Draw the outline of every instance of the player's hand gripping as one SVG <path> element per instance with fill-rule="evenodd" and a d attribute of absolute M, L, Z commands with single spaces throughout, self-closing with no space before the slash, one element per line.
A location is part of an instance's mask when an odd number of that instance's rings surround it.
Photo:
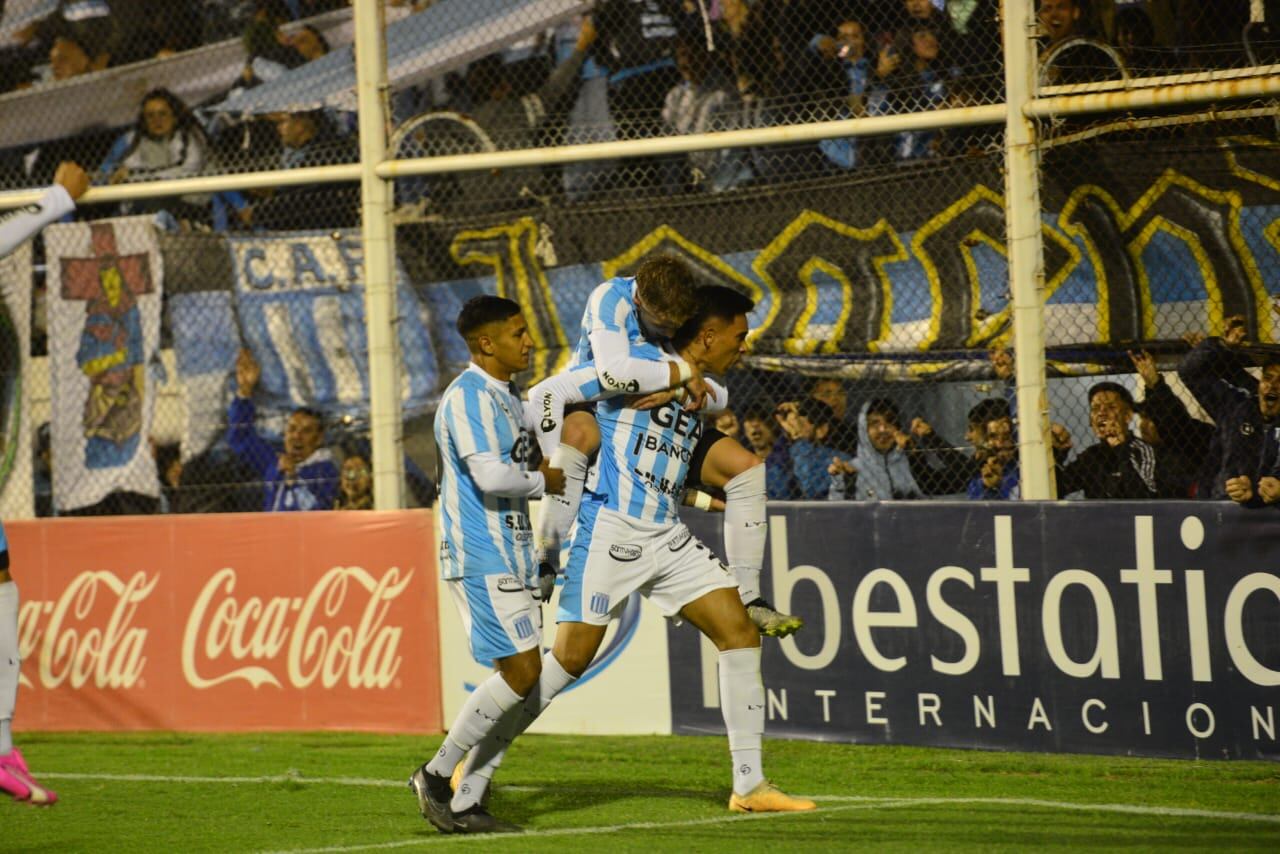
<path fill-rule="evenodd" d="M 544 459 L 538 470 L 543 474 L 545 483 L 544 492 L 546 494 L 563 495 L 565 487 L 565 476 L 563 470 L 550 467 L 549 462 Z"/>

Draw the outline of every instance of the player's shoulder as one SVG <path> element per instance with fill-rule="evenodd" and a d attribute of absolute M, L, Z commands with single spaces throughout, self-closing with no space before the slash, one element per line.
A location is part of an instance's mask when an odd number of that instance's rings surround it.
<path fill-rule="evenodd" d="M 592 293 L 592 301 L 598 301 L 608 300 L 615 303 L 620 300 L 630 302 L 634 278 L 615 276 L 596 286 Z"/>
<path fill-rule="evenodd" d="M 483 390 L 486 384 L 484 378 L 476 371 L 467 369 L 454 378 L 441 396 L 440 406 L 441 410 L 448 406 L 454 406 L 462 404 L 468 396 Z"/>

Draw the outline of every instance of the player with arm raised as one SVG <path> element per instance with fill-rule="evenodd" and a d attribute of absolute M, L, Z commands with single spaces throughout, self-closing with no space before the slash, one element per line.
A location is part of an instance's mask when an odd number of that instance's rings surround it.
<path fill-rule="evenodd" d="M 532 448 L 524 406 L 510 377 L 528 367 L 532 342 L 518 304 L 495 296 L 479 296 L 467 302 L 459 316 L 456 327 L 467 343 L 473 363 L 451 383 L 443 396 L 434 421 L 439 467 L 441 535 L 440 560 L 442 578 L 460 613 L 472 655 L 479 663 L 493 663 L 498 671 L 478 686 L 464 704 L 436 755 L 409 779 L 423 817 L 445 833 L 509 832 L 520 829 L 495 818 L 480 804 L 451 804 L 449 778 L 456 764 L 510 709 L 517 708 L 540 680 L 541 613 L 530 592 L 535 566 L 528 499 L 563 491 L 563 473 L 544 464 L 540 471 L 528 472 L 526 464 Z"/>
<path fill-rule="evenodd" d="M 680 358 L 666 360 L 657 345 L 667 341 L 689 317 L 693 274 L 680 259 L 659 255 L 641 265 L 634 280 L 617 278 L 596 287 L 587 304 L 573 368 L 536 386 L 530 393 L 542 452 L 567 473 L 564 498 L 543 502 L 538 525 L 540 573 L 546 575 L 557 567 L 560 547 L 577 512 L 590 457 L 600 445 L 600 433 L 592 412 L 579 409 L 564 415 L 566 402 L 619 394 L 648 395 L 641 408 L 667 402 L 683 392 L 686 412 L 701 408 L 709 391 L 710 410 L 727 406 L 727 390 L 703 377 L 697 367 Z M 697 452 L 691 482 L 725 491 L 724 547 L 749 616 L 763 634 L 786 637 L 804 626 L 800 618 L 779 612 L 761 596 L 759 579 L 767 534 L 765 466 L 738 442 L 714 430 L 708 430 Z M 580 366 L 595 364 L 598 386 L 591 384 L 590 372 Z M 678 378 L 692 377 L 682 388 Z"/>
<path fill-rule="evenodd" d="M 719 649 L 719 680 L 722 706 L 733 760 L 734 782 L 729 808 L 739 812 L 813 810 L 814 802 L 786 795 L 764 779 L 761 767 L 761 742 L 764 725 L 764 690 L 761 678 L 759 633 L 748 616 L 728 570 L 679 520 L 680 499 L 703 429 L 700 418 L 676 399 L 649 410 L 627 409 L 627 399 L 617 396 L 601 401 L 595 410 L 601 434 L 598 484 L 583 497 L 559 603 L 558 624 L 553 650 L 544 656 L 538 687 L 469 756 L 458 792 L 479 803 L 509 744 L 535 720 L 552 700 L 584 672 L 597 652 L 613 610 L 638 589 L 669 616 L 679 615 L 703 632 Z M 680 357 L 712 373 L 731 368 L 744 351 L 751 300 L 727 287 L 711 286 L 698 289 L 699 311 L 676 341 Z"/>
<path fill-rule="evenodd" d="M 76 200 L 87 191 L 90 181 L 89 176 L 78 164 L 68 161 L 59 164 L 55 173 L 55 181 L 35 204 L 9 211 L 0 212 L 0 258 L 6 256 L 49 224 L 74 210 Z"/>
<path fill-rule="evenodd" d="M 18 639 L 19 592 L 10 572 L 10 559 L 7 540 L 0 524 L 0 790 L 17 800 L 45 806 L 54 804 L 58 799 L 56 793 L 34 780 L 20 751 L 12 744 L 11 724 L 15 710 L 21 663 Z M 37 204 L 0 214 L 0 258 L 5 257 L 46 225 L 74 209 L 76 200 L 88 189 L 89 177 L 76 163 L 64 162 L 56 169 L 55 182 Z"/>

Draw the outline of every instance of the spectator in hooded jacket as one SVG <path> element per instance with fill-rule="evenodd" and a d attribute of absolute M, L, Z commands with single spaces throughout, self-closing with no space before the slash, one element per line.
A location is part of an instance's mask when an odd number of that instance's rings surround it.
<path fill-rule="evenodd" d="M 252 397 L 261 375 L 261 368 L 248 350 L 241 350 L 236 365 L 237 393 L 230 406 L 227 441 L 238 457 L 256 470 L 263 482 L 263 510 L 270 512 L 325 510 L 333 508 L 337 492 L 339 473 L 331 452 L 323 446 L 324 428 L 322 416 L 310 408 L 297 408 L 290 414 L 285 430 L 283 451 L 278 451 L 259 435 L 254 424 L 255 412 Z"/>
<path fill-rule="evenodd" d="M 1234 383 L 1222 375 L 1222 365 L 1235 361 L 1234 354 L 1221 338 L 1211 337 L 1198 344 L 1183 360 L 1178 369 L 1179 376 L 1217 425 L 1220 452 L 1209 498 L 1220 500 L 1226 498 L 1247 506 L 1273 505 L 1280 501 L 1280 360 L 1272 353 L 1265 357 L 1256 387 L 1243 383 Z"/>
<path fill-rule="evenodd" d="M 857 453 L 852 462 L 832 462 L 832 474 L 842 473 L 846 475 L 844 496 L 851 500 L 867 500 L 871 501 L 919 499 L 925 497 L 913 474 L 910 461 L 904 447 L 906 437 L 901 428 L 901 417 L 897 406 L 888 399 L 879 398 L 868 401 L 862 408 L 858 417 L 859 431 Z"/>

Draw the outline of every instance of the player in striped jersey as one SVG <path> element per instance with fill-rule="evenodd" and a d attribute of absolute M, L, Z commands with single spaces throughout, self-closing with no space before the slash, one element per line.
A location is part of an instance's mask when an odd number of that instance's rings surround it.
<path fill-rule="evenodd" d="M 570 377 L 550 378 L 531 392 L 543 452 L 567 474 L 564 497 L 543 502 L 538 524 L 540 574 L 546 576 L 558 566 L 560 545 L 576 515 L 591 454 L 600 446 L 600 433 L 591 412 L 579 410 L 564 416 L 563 402 L 581 391 L 584 401 L 615 394 L 652 394 L 637 407 L 653 407 L 683 392 L 686 411 L 697 411 L 709 400 L 708 410 L 727 406 L 727 390 L 702 377 L 697 367 L 680 358 L 665 359 L 656 342 L 669 340 L 692 311 L 683 296 L 691 292 L 694 276 L 685 263 L 671 256 L 656 256 L 641 264 L 634 279 L 615 278 L 597 287 L 589 298 L 574 359 L 576 365 L 596 365 L 598 394 L 584 391 L 590 373 L 570 367 Z M 735 440 L 708 429 L 698 453 L 691 481 L 724 491 L 726 498 L 724 529 L 727 556 L 749 615 L 762 633 L 782 638 L 803 627 L 801 618 L 779 612 L 761 596 L 759 579 L 767 533 L 765 471 L 758 459 Z"/>
<path fill-rule="evenodd" d="M 15 711 L 21 663 L 18 635 L 19 593 L 17 584 L 12 580 L 7 539 L 0 524 L 0 790 L 16 800 L 47 806 L 57 802 L 58 795 L 33 779 L 22 753 L 12 743 L 11 722 Z M 90 182 L 87 173 L 77 164 L 68 161 L 60 164 L 55 174 L 55 181 L 38 203 L 14 211 L 0 212 L 0 259 L 7 256 L 46 225 L 74 209 L 76 200 L 86 192 Z"/>
<path fill-rule="evenodd" d="M 702 631 L 720 649 L 719 684 L 735 774 L 729 809 L 746 812 L 810 810 L 814 802 L 785 794 L 764 778 L 761 766 L 761 743 L 764 724 L 764 692 L 760 669 L 760 637 L 736 591 L 736 581 L 729 571 L 679 520 L 680 499 L 703 429 L 699 417 L 675 399 L 647 411 L 628 407 L 629 399 L 616 396 L 600 402 L 596 409 L 602 437 L 597 488 L 583 498 L 557 617 L 559 623 L 553 650 L 544 656 L 538 688 L 469 755 L 458 791 L 479 802 L 511 741 L 538 717 L 552 699 L 585 671 L 598 650 L 613 610 L 638 589 L 669 616 L 679 615 Z M 751 300 L 729 288 L 711 286 L 699 289 L 699 312 L 676 340 L 680 357 L 716 373 L 730 368 L 744 351 Z"/>
<path fill-rule="evenodd" d="M 439 461 L 441 537 L 440 560 L 442 577 L 461 614 L 472 656 L 480 663 L 493 662 L 498 671 L 478 686 L 465 703 L 437 754 L 409 779 L 424 817 L 445 833 L 511 832 L 520 829 L 492 817 L 481 803 L 451 804 L 449 780 L 454 768 L 509 710 L 518 708 L 540 679 L 541 616 L 530 590 L 535 565 L 527 499 L 563 491 L 563 473 L 545 464 L 537 471 L 526 471 L 532 446 L 522 401 L 510 377 L 528 367 L 532 342 L 518 304 L 498 297 L 482 296 L 467 302 L 456 323 L 472 354 L 472 364 L 449 385 L 437 411 L 434 427 Z"/>

